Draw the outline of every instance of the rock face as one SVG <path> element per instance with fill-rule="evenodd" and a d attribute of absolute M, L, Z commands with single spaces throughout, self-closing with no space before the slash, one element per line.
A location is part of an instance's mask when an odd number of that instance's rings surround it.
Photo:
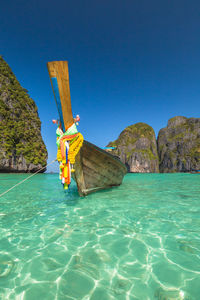
<path fill-rule="evenodd" d="M 35 172 L 46 165 L 47 155 L 47 151 L 41 136 L 41 122 L 38 115 L 37 108 L 33 100 L 29 96 L 24 88 L 22 88 L 10 68 L 0 55 L 0 172 Z"/>
<path fill-rule="evenodd" d="M 169 120 L 167 127 L 162 129 L 159 131 L 157 145 L 158 143 L 158 151 L 160 163 L 160 172 L 185 172 L 193 170 L 200 170 L 200 118 L 187 118 L 182 116 L 178 116 Z"/>
<path fill-rule="evenodd" d="M 157 151 L 156 140 L 154 131 L 152 127 L 144 123 L 139 123 L 129 126 L 122 131 L 118 139 L 113 142 L 110 142 L 106 147 L 117 147 L 116 149 L 111 151 L 112 154 L 120 158 L 120 159 L 127 167 L 129 172 L 133 172 L 150 173 L 159 172 L 159 163 Z"/>

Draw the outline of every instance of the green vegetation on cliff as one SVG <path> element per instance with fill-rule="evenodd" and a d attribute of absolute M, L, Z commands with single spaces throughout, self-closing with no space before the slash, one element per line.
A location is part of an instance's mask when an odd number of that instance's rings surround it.
<path fill-rule="evenodd" d="M 133 125 L 131 125 L 125 128 L 121 133 L 117 140 L 116 140 L 108 144 L 114 147 L 115 146 L 116 146 L 124 144 L 127 145 L 131 143 L 135 143 L 137 140 L 138 139 L 142 137 L 149 138 L 147 139 L 151 140 L 153 135 L 155 135 L 153 128 L 145 123 L 140 122 Z"/>
<path fill-rule="evenodd" d="M 26 160 L 26 163 L 30 163 L 37 165 L 46 166 L 47 151 L 41 136 L 41 122 L 38 115 L 37 108 L 34 101 L 30 97 L 27 92 L 20 84 L 13 73 L 11 69 L 0 55 L 0 147 L 1 151 L 0 162 L 0 168 L 1 170 L 2 160 L 14 158 L 17 164 L 17 158 L 21 156 Z"/>
<path fill-rule="evenodd" d="M 108 146 L 112 147 L 116 147 L 116 150 L 112 150 L 112 154 L 118 156 L 124 164 L 125 163 L 128 167 L 130 172 L 159 172 L 158 165 L 158 159 L 156 143 L 155 135 L 154 131 L 152 127 L 145 123 L 136 123 L 136 124 L 129 126 L 122 131 L 117 140 L 109 143 Z"/>
<path fill-rule="evenodd" d="M 160 172 L 187 172 L 192 170 L 196 170 L 200 169 L 200 118 L 188 118 L 181 116 L 177 116 L 170 119 L 166 128 L 161 129 L 158 135 L 158 150 L 160 162 Z"/>

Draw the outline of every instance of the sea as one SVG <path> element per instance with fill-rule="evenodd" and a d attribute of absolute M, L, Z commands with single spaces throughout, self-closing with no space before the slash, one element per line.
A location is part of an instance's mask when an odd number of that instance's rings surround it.
<path fill-rule="evenodd" d="M 71 185 L 69 191 L 64 191 L 57 174 L 38 174 L 5 194 L 0 199 L 0 300 L 109 300 L 113 299 L 126 300 L 200 300 L 200 174 L 127 174 L 121 186 L 94 193 L 84 197 L 79 196 L 74 181 Z M 28 174 L 0 174 L 0 194 L 29 176 Z"/>

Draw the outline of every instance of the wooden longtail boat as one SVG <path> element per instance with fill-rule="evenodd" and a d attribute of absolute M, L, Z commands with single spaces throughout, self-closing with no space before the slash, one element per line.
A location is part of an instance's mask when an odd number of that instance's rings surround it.
<path fill-rule="evenodd" d="M 200 170 L 193 170 L 189 173 L 194 174 L 200 174 Z"/>
<path fill-rule="evenodd" d="M 127 172 L 126 166 L 117 158 L 98 147 L 84 140 L 82 147 L 76 157 L 75 166 L 74 164 L 75 171 L 72 176 L 76 182 L 80 196 L 84 196 L 90 193 L 100 190 L 115 186 L 119 186 L 122 182 L 124 176 Z M 47 63 L 48 70 L 56 103 L 63 132 L 72 125 L 74 121 L 72 113 L 69 83 L 68 61 L 54 61 Z"/>

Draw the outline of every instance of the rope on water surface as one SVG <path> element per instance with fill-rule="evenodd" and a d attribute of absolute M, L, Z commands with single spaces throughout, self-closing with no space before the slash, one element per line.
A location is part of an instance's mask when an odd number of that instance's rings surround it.
<path fill-rule="evenodd" d="M 47 167 L 56 161 L 58 160 L 56 159 L 54 159 L 54 160 L 50 162 L 50 163 L 45 166 L 41 168 L 33 174 L 21 181 L 10 188 L 1 194 L 0 193 L 0 197 L 1 197 L 16 187 L 32 177 Z"/>

